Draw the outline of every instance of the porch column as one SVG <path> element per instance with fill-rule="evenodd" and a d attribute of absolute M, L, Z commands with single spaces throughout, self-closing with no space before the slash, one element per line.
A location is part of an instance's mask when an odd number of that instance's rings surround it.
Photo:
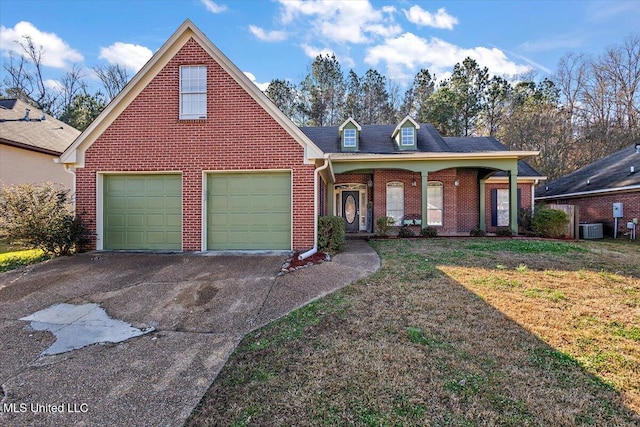
<path fill-rule="evenodd" d="M 510 228 L 516 236 L 518 232 L 518 226 L 517 219 L 518 215 L 517 208 L 517 164 L 516 167 L 509 170 L 509 216 L 510 214 L 509 222 Z"/>
<path fill-rule="evenodd" d="M 327 213 L 328 217 L 334 215 L 334 206 L 333 208 L 335 196 L 334 193 L 335 189 L 334 186 L 334 182 L 329 181 L 327 184 L 326 199 Z"/>
<path fill-rule="evenodd" d="M 486 232 L 487 227 L 486 226 L 486 180 L 482 179 L 479 182 L 479 228 Z"/>
<path fill-rule="evenodd" d="M 421 228 L 424 228 L 428 226 L 428 203 L 427 199 L 428 177 L 428 172 L 424 171 L 421 171 L 421 184 L 422 188 L 421 207 Z"/>

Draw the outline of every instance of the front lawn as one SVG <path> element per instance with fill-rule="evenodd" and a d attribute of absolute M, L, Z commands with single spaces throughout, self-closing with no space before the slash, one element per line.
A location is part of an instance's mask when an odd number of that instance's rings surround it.
<path fill-rule="evenodd" d="M 382 260 L 382 268 L 372 276 L 309 305 L 245 337 L 190 418 L 186 425 L 294 425 L 298 426 L 337 425 L 389 426 L 420 425 L 455 426 L 495 425 L 508 426 L 637 426 L 640 419 L 640 245 L 617 242 L 566 242 L 506 239 L 437 238 L 433 239 L 372 241 Z"/>

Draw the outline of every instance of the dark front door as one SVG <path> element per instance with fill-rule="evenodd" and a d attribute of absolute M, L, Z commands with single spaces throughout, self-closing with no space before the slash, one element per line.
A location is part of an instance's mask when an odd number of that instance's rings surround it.
<path fill-rule="evenodd" d="M 357 232 L 359 229 L 359 220 L 360 216 L 359 203 L 359 191 L 342 191 L 342 215 L 345 219 L 346 223 L 346 232 Z"/>

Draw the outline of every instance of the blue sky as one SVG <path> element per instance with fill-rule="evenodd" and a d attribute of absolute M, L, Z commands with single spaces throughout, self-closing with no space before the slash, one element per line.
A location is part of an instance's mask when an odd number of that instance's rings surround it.
<path fill-rule="evenodd" d="M 421 68 L 428 68 L 440 78 L 448 77 L 454 64 L 470 56 L 494 73 L 509 77 L 532 70 L 539 79 L 554 73 L 559 59 L 569 51 L 598 55 L 608 46 L 621 44 L 625 37 L 640 33 L 640 1 L 609 0 L 605 1 L 387 1 L 201 0 L 132 0 L 128 1 L 112 0 L 0 0 L 0 55 L 5 61 L 9 51 L 18 48 L 15 41 L 25 34 L 44 47 L 45 78 L 52 86 L 73 63 L 79 65 L 90 82 L 96 82 L 90 67 L 103 64 L 119 63 L 126 66 L 131 74 L 137 71 L 186 18 L 190 19 L 243 71 L 250 74 L 261 87 L 276 78 L 300 81 L 317 53 L 335 53 L 345 72 L 352 68 L 360 75 L 372 67 L 404 87 Z"/>

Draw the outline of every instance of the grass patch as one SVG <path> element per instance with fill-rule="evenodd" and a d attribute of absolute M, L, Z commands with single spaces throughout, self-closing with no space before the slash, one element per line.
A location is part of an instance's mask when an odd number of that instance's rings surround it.
<path fill-rule="evenodd" d="M 39 262 L 49 258 L 41 249 L 33 249 L 31 250 L 23 250 L 10 252 L 0 253 L 0 272 L 11 270 L 23 266 Z"/>
<path fill-rule="evenodd" d="M 637 426 L 640 422 L 640 350 L 639 335 L 640 307 L 627 304 L 640 296 L 640 245 L 628 245 L 620 252 L 612 242 L 600 247 L 597 242 L 519 241 L 515 239 L 449 239 L 376 240 L 370 243 L 381 256 L 382 266 L 377 273 L 263 328 L 243 340 L 188 421 L 186 425 L 294 425 L 298 426 L 339 425 L 384 426 L 425 425 L 452 426 L 499 425 L 503 426 L 592 425 Z"/>

